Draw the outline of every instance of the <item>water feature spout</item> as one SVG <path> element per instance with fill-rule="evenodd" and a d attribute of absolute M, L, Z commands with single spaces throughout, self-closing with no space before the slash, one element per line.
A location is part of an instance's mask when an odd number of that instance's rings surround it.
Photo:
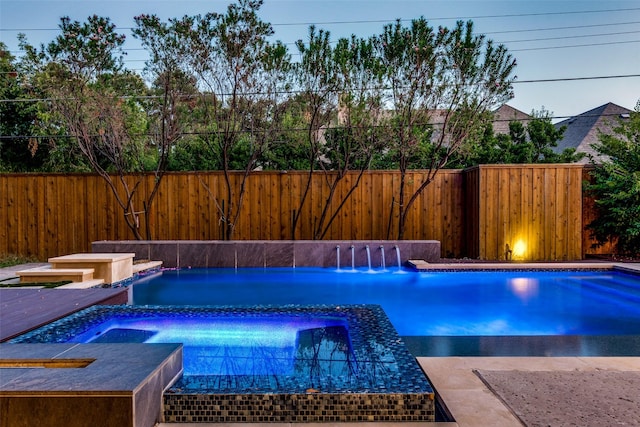
<path fill-rule="evenodd" d="M 368 267 L 369 270 L 371 270 L 371 257 L 369 245 L 366 245 L 365 247 L 367 255 Z"/>
<path fill-rule="evenodd" d="M 340 247 L 338 244 L 336 247 L 336 260 L 337 270 L 340 270 Z"/>
<path fill-rule="evenodd" d="M 380 245 L 381 255 L 381 267 L 384 271 L 386 269 L 384 245 Z"/>
<path fill-rule="evenodd" d="M 401 270 L 402 264 L 401 266 L 401 261 L 400 248 L 396 245 L 394 245 L 394 248 L 396 252 L 397 260 L 398 270 Z"/>
<path fill-rule="evenodd" d="M 355 249 L 354 245 L 352 245 L 350 246 L 351 252 L 352 270 L 355 270 Z"/>

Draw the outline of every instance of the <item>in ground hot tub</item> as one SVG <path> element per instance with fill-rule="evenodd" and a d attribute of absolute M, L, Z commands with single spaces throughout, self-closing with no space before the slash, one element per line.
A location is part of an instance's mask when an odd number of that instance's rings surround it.
<path fill-rule="evenodd" d="M 182 342 L 184 346 L 184 375 L 164 394 L 164 417 L 166 422 L 266 422 L 435 421 L 434 393 L 414 357 L 409 353 L 381 308 L 375 305 L 353 305 L 349 306 L 221 307 L 150 306 L 125 306 L 93 307 L 17 338 L 12 342 L 43 342 L 122 343 Z"/>

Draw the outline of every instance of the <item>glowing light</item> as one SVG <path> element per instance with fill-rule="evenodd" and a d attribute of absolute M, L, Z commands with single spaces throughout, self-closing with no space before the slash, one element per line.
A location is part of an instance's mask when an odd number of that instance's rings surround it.
<path fill-rule="evenodd" d="M 523 240 L 519 239 L 520 240 L 517 240 L 513 246 L 513 257 L 516 258 L 524 258 L 525 252 L 526 254 L 526 248 L 527 250 L 526 244 Z"/>
<path fill-rule="evenodd" d="M 530 278 L 521 277 L 519 278 L 514 278 L 509 281 L 510 286 L 514 293 L 520 297 L 524 301 L 537 296 L 538 292 L 539 284 L 538 280 Z"/>
<path fill-rule="evenodd" d="M 153 336 L 144 341 L 148 343 L 182 343 L 187 346 L 214 346 L 259 347 L 263 346 L 285 348 L 295 347 L 298 332 L 302 330 L 344 324 L 343 320 L 330 318 L 279 318 L 275 317 L 259 318 L 205 318 L 201 319 L 165 318 L 122 319 L 114 319 L 96 328 L 101 335 L 112 329 L 126 329 L 147 331 L 154 332 Z M 83 334 L 83 339 L 89 341 L 97 336 L 96 331 L 91 330 L 88 334 Z"/>
<path fill-rule="evenodd" d="M 343 354 L 344 363 L 325 369 L 341 369 L 349 356 L 345 354 L 351 351 L 346 320 L 338 317 L 295 317 L 274 315 L 255 317 L 231 316 L 193 318 L 183 317 L 149 317 L 113 318 L 94 327 L 77 337 L 73 342 L 89 342 L 106 337 L 105 342 L 183 343 L 183 375 L 294 375 L 295 355 L 310 344 L 300 344 L 300 334 L 314 329 L 338 326 L 343 327 L 346 335 L 343 346 L 337 347 L 338 341 L 324 334 L 317 335 L 319 341 L 314 343 L 308 361 L 314 358 L 338 360 L 339 354 Z"/>
<path fill-rule="evenodd" d="M 265 346 L 282 348 L 295 346 L 297 334 L 297 328 L 273 324 L 254 322 L 250 324 L 235 324 L 227 322 L 208 322 L 189 326 L 177 324 L 171 327 L 163 327 L 158 333 L 146 342 L 181 342 L 188 346 L 219 346 L 256 347 Z"/>

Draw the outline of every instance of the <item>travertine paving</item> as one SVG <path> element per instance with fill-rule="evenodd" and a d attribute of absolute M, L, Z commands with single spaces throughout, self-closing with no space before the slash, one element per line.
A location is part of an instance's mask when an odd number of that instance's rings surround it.
<path fill-rule="evenodd" d="M 575 396 L 567 396 L 566 391 L 570 389 L 574 381 L 581 381 L 583 391 L 589 389 L 605 402 L 608 396 L 615 396 L 621 392 L 626 395 L 640 395 L 640 390 L 635 389 L 637 383 L 629 381 L 626 372 L 635 376 L 640 374 L 640 357 L 470 357 L 454 357 L 432 358 L 421 357 L 417 359 L 430 381 L 460 427 L 522 427 L 523 423 L 514 414 L 514 410 L 519 410 L 528 404 L 533 404 L 528 413 L 539 411 L 556 421 L 551 424 L 539 424 L 531 422 L 523 425 L 531 427 L 538 425 L 589 425 L 573 422 L 580 411 L 573 400 Z M 549 393 L 553 393 L 553 399 L 535 400 L 536 390 L 531 389 L 531 394 L 521 400 L 522 404 L 517 409 L 515 401 L 511 402 L 514 408 L 510 408 L 482 380 L 476 370 L 490 378 L 492 372 L 518 372 L 512 377 L 525 384 L 534 380 L 561 381 L 565 384 L 557 383 L 553 390 L 549 386 Z M 609 402 L 610 419 L 629 417 L 628 402 L 624 402 L 625 408 L 618 413 L 619 406 Z M 583 411 L 591 410 L 590 402 L 583 400 Z M 637 418 L 620 425 L 640 425 Z M 567 410 L 567 404 L 572 405 L 572 411 Z"/>

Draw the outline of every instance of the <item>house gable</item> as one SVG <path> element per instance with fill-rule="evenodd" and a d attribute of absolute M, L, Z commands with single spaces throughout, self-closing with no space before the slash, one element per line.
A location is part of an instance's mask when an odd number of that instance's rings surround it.
<path fill-rule="evenodd" d="M 599 142 L 599 136 L 601 133 L 606 134 L 614 134 L 613 129 L 618 126 L 620 120 L 628 120 L 631 110 L 612 103 L 608 103 L 555 124 L 556 128 L 566 126 L 563 139 L 558 144 L 554 151 L 559 153 L 568 148 L 575 148 L 577 152 L 588 154 L 581 162 L 588 163 L 591 155 L 596 161 L 602 157 L 593 149 L 593 144 Z"/>
<path fill-rule="evenodd" d="M 509 134 L 509 123 L 512 121 L 520 121 L 525 127 L 532 118 L 530 115 L 508 105 L 504 104 L 493 112 L 493 129 L 495 134 Z"/>

